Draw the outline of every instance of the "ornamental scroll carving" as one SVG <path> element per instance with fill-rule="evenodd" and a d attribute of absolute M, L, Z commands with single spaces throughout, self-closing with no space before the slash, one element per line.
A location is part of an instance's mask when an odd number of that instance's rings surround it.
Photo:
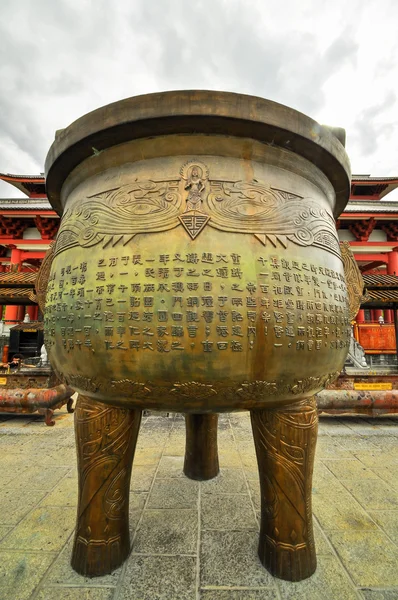
<path fill-rule="evenodd" d="M 251 411 L 252 426 L 259 468 L 262 502 L 262 512 L 259 554 L 262 561 L 274 575 L 281 577 L 287 564 L 290 568 L 289 579 L 296 581 L 308 576 L 308 567 L 313 572 L 316 563 L 311 511 L 311 495 L 312 471 L 316 442 L 318 418 L 315 399 L 311 398 L 277 410 Z"/>
<path fill-rule="evenodd" d="M 77 443 L 79 475 L 79 496 L 78 519 L 72 563 L 74 567 L 87 568 L 87 563 L 91 563 L 94 574 L 109 572 L 121 563 L 129 549 L 128 522 L 128 504 L 131 467 L 141 416 L 141 412 L 115 408 L 79 396 L 76 409 L 75 424 Z"/>
<path fill-rule="evenodd" d="M 195 239 L 207 225 L 220 231 L 252 234 L 264 245 L 287 247 L 289 243 L 301 246 L 315 246 L 341 257 L 333 216 L 313 199 L 300 196 L 292 192 L 273 188 L 256 180 L 248 181 L 226 181 L 211 179 L 208 167 L 199 161 L 189 161 L 181 167 L 179 178 L 162 181 L 143 180 L 105 191 L 88 197 L 76 206 L 66 210 L 58 233 L 55 254 L 76 246 L 87 248 L 100 244 L 104 247 L 129 244 L 136 234 L 162 232 L 182 225 L 190 238 Z"/>
<path fill-rule="evenodd" d="M 37 300 L 41 311 L 44 315 L 47 289 L 50 275 L 51 267 L 54 257 L 55 246 L 55 242 L 51 242 L 49 247 L 42 262 L 36 278 L 35 284 L 35 288 Z"/>
<path fill-rule="evenodd" d="M 329 385 L 340 375 L 338 371 L 319 376 L 312 376 L 296 380 L 289 383 L 281 382 L 253 381 L 243 381 L 242 383 L 227 387 L 220 385 L 216 382 L 212 383 L 203 383 L 194 381 L 186 382 L 177 382 L 160 387 L 150 382 L 140 382 L 128 379 L 107 381 L 96 380 L 78 375 L 68 375 L 57 372 L 58 377 L 72 387 L 90 393 L 116 391 L 118 395 L 132 397 L 136 400 L 144 400 L 150 396 L 168 395 L 174 398 L 178 398 L 182 401 L 188 401 L 194 399 L 205 399 L 215 396 L 226 399 L 236 396 L 247 401 L 261 401 L 268 397 L 278 397 L 282 396 L 312 394 Z"/>
<path fill-rule="evenodd" d="M 350 321 L 354 320 L 362 303 L 368 298 L 364 294 L 364 281 L 354 256 L 350 248 L 349 242 L 340 242 L 341 255 L 343 263 L 344 271 L 347 287 L 349 305 Z"/>

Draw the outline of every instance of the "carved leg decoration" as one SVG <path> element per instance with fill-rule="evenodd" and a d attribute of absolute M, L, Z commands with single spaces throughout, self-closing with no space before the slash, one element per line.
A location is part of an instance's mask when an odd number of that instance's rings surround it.
<path fill-rule="evenodd" d="M 218 452 L 217 443 L 217 436 L 218 414 L 185 414 L 186 426 L 186 443 L 184 469 L 184 474 L 191 479 L 198 480 L 208 480 L 217 476 L 219 472 Z"/>
<path fill-rule="evenodd" d="M 71 565 L 78 573 L 90 577 L 108 574 L 121 565 L 130 552 L 129 524 L 128 520 L 130 479 L 132 465 L 141 418 L 141 411 L 112 407 L 79 395 L 76 405 L 75 416 L 75 430 L 78 460 L 79 490 L 79 499 L 76 531 Z"/>
<path fill-rule="evenodd" d="M 313 467 L 317 435 L 318 418 L 315 399 L 311 398 L 279 409 L 251 411 L 252 426 L 259 470 L 261 493 L 261 527 L 258 553 L 261 561 L 271 574 L 284 580 L 299 581 L 312 575 L 316 568 L 316 557 L 313 533 L 311 496 Z"/>

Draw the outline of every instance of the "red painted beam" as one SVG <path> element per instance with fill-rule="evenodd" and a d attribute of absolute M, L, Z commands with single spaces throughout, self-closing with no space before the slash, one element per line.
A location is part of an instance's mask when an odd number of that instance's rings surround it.
<path fill-rule="evenodd" d="M 383 264 L 387 264 L 388 261 L 387 254 L 370 254 L 354 253 L 355 260 L 358 262 L 365 262 L 370 263 L 378 261 L 379 262 Z"/>
<path fill-rule="evenodd" d="M 395 242 L 381 242 L 383 241 L 377 242 L 366 242 L 350 241 L 349 244 L 354 247 L 365 247 L 370 249 L 373 247 L 390 247 L 397 243 Z M 389 250 L 390 249 L 386 250 L 388 252 Z"/>
<path fill-rule="evenodd" d="M 380 266 L 384 265 L 387 263 L 380 261 L 375 261 L 368 263 L 369 264 L 359 266 L 360 271 L 363 273 L 364 273 L 370 270 L 375 269 Z"/>
<path fill-rule="evenodd" d="M 20 239 L 22 238 L 16 239 L 14 238 L 10 240 L 10 239 L 11 238 L 2 236 L 1 238 L 0 236 L 0 245 L 10 246 L 11 245 L 17 247 L 20 245 L 49 245 L 50 241 L 51 240 L 37 239 Z"/>
<path fill-rule="evenodd" d="M 23 261 L 25 261 L 31 259 L 43 259 L 46 253 L 46 251 L 22 251 L 21 257 Z"/>

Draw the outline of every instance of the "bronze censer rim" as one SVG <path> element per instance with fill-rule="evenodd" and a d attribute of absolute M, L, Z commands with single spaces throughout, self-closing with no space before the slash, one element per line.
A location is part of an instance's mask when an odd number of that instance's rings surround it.
<path fill-rule="evenodd" d="M 307 116 L 287 106 L 255 96 L 226 92 L 199 90 L 186 90 L 155 93 L 132 97 L 99 108 L 83 116 L 64 129 L 58 131 L 47 156 L 45 165 L 47 194 L 52 207 L 61 215 L 63 211 L 61 200 L 61 189 L 66 179 L 73 169 L 85 160 L 106 149 L 135 139 L 176 134 L 201 134 L 224 135 L 251 139 L 287 150 L 303 157 L 321 170 L 332 184 L 336 195 L 336 203 L 334 207 L 334 218 L 338 217 L 345 207 L 349 197 L 350 187 L 350 163 L 344 148 L 345 130 L 321 125 Z"/>

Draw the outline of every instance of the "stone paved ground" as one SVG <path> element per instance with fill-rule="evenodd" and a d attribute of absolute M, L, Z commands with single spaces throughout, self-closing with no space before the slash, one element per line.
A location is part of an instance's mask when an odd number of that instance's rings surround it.
<path fill-rule="evenodd" d="M 77 487 L 72 416 L 59 410 L 54 428 L 46 427 L 39 416 L 0 417 L 0 600 L 199 600 L 352 600 L 398 600 L 398 420 L 384 418 L 376 420 L 321 418 L 313 491 L 318 567 L 316 574 L 306 581 L 296 584 L 273 579 L 260 565 L 256 553 L 258 529 L 259 489 L 249 418 L 245 413 L 220 417 L 219 439 L 221 475 L 213 481 L 202 483 L 193 482 L 182 476 L 184 444 L 184 420 L 179 416 L 172 418 L 151 415 L 144 420 L 140 434 L 132 478 L 130 507 L 133 550 L 126 564 L 112 575 L 90 580 L 77 575 L 69 566 L 76 507 Z"/>

